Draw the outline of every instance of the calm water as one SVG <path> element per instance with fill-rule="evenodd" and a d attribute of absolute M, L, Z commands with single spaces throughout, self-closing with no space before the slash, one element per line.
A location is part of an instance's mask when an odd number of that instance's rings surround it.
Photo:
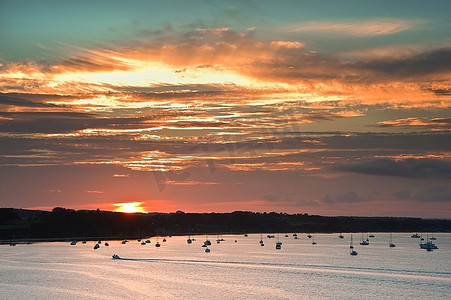
<path fill-rule="evenodd" d="M 212 243 L 210 253 L 205 253 L 201 246 L 206 236 L 194 236 L 197 240 L 190 245 L 186 243 L 187 237 L 170 237 L 159 249 L 154 246 L 156 240 L 151 238 L 152 244 L 143 245 L 133 240 L 125 245 L 117 241 L 109 241 L 109 248 L 102 244 L 98 250 L 93 250 L 94 242 L 72 246 L 67 243 L 39 243 L 30 245 L 0 246 L 0 299 L 145 299 L 149 297 L 160 297 L 164 299 L 370 299 L 449 299 L 451 292 L 451 234 L 436 234 L 438 250 L 428 252 L 419 248 L 419 239 L 412 239 L 408 233 L 393 233 L 394 248 L 388 248 L 388 233 L 376 233 L 368 246 L 359 246 L 360 234 L 354 234 L 354 245 L 358 252 L 357 256 L 349 256 L 349 234 L 344 234 L 345 239 L 339 239 L 337 234 L 316 234 L 314 238 L 317 244 L 313 246 L 305 234 L 300 234 L 297 241 L 289 233 L 289 239 L 280 234 L 280 239 L 283 243 L 281 250 L 275 250 L 276 239 L 263 238 L 265 247 L 259 245 L 260 235 L 238 236 L 224 235 L 225 242 L 216 243 L 217 236 L 208 236 Z M 115 253 L 126 259 L 114 260 L 110 256 Z"/>

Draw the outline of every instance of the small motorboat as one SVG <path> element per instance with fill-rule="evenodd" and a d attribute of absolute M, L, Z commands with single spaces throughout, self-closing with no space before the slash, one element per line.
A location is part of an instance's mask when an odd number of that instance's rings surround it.
<path fill-rule="evenodd" d="M 117 254 L 113 254 L 112 257 L 114 259 L 120 259 L 120 258 Z"/>
<path fill-rule="evenodd" d="M 317 244 L 314 239 L 314 236 L 312 239 L 312 245 L 316 245 Z"/>

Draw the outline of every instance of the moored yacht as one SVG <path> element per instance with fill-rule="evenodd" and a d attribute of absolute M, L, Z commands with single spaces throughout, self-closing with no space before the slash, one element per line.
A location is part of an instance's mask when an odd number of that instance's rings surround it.
<path fill-rule="evenodd" d="M 358 254 L 357 251 L 354 250 L 353 241 L 353 237 L 351 233 L 350 248 L 350 255 L 354 256 Z"/>
<path fill-rule="evenodd" d="M 419 245 L 421 249 L 425 249 L 429 251 L 436 249 L 440 249 L 431 241 L 429 241 L 428 235 L 427 237 L 427 241 L 423 243 L 420 243 Z"/>
<path fill-rule="evenodd" d="M 389 247 L 395 247 L 396 246 L 392 241 L 392 233 L 390 233 L 389 242 Z"/>
<path fill-rule="evenodd" d="M 362 236 L 361 240 L 360 245 L 369 245 L 369 241 L 367 237 L 366 241 L 363 236 L 363 233 Z"/>

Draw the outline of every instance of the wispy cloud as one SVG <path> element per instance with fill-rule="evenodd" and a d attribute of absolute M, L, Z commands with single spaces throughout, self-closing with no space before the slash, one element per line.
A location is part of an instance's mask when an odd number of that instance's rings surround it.
<path fill-rule="evenodd" d="M 286 26 L 281 28 L 282 31 L 295 32 L 316 32 L 351 35 L 362 37 L 367 36 L 390 35 L 411 29 L 424 23 L 424 20 L 407 20 L 401 19 L 379 18 L 381 19 L 363 20 L 330 21 L 319 21 L 303 22 Z"/>

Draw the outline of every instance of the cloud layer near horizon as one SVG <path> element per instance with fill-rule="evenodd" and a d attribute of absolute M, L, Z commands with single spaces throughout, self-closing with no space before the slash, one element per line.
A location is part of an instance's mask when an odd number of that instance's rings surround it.
<path fill-rule="evenodd" d="M 114 202 L 140 201 L 149 210 L 220 211 L 243 210 L 300 212 L 333 214 L 443 216 L 450 204 L 450 128 L 451 45 L 446 42 L 413 45 L 409 42 L 390 42 L 390 36 L 404 37 L 425 29 L 428 20 L 416 18 L 376 18 L 353 20 L 289 22 L 264 29 L 252 26 L 204 26 L 194 23 L 184 29 L 167 26 L 160 30 L 146 29 L 135 30 L 126 39 L 83 45 L 61 44 L 43 60 L 0 61 L 0 195 L 3 206 L 36 207 L 68 206 L 78 208 L 99 206 L 114 209 Z M 317 45 L 330 41 L 331 34 L 358 46 L 333 51 Z"/>

